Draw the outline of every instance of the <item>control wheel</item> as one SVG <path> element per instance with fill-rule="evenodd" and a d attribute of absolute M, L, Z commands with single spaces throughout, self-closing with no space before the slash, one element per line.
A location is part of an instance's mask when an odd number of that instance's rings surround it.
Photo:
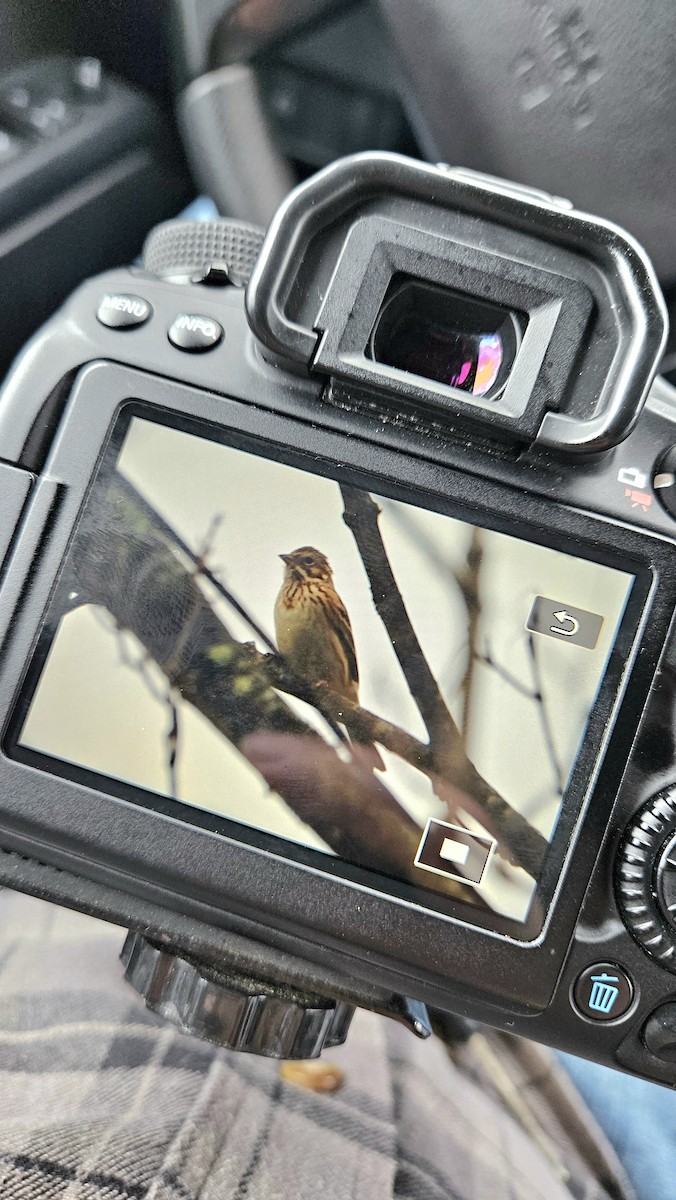
<path fill-rule="evenodd" d="M 264 239 L 264 230 L 245 222 L 232 219 L 221 219 L 212 221 L 195 221 L 177 220 L 164 222 L 149 233 L 143 248 L 143 265 L 146 270 L 161 277 L 177 279 L 182 282 L 204 283 L 214 286 L 221 286 L 228 283 L 243 287 L 247 283 L 257 259 Z"/>
<path fill-rule="evenodd" d="M 638 813 L 629 827 L 618 857 L 617 870 L 617 894 L 619 906 L 627 927 L 646 952 L 676 974 L 676 785 L 672 785 L 652 798 Z"/>

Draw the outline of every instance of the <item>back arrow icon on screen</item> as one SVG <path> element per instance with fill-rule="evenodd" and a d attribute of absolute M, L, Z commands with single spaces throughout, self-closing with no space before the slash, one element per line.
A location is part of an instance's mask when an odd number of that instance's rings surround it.
<path fill-rule="evenodd" d="M 579 631 L 581 623 L 564 609 L 553 612 L 553 616 L 561 623 L 559 626 L 550 626 L 550 632 L 567 637 L 575 636 Z M 566 624 L 570 628 L 563 628 Z"/>

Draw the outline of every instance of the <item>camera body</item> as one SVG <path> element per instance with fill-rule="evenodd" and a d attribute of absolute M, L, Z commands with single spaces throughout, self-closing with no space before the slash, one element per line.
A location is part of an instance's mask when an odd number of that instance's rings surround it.
<path fill-rule="evenodd" d="M 225 251 L 212 230 L 195 256 L 195 230 L 173 233 L 162 243 L 163 273 L 122 268 L 85 283 L 26 349 L 0 392 L 0 713 L 0 880 L 125 925 L 192 962 L 232 964 L 241 974 L 392 1013 L 401 995 L 666 1083 L 676 1083 L 676 925 L 672 921 L 676 800 L 674 754 L 676 555 L 673 490 L 676 392 L 654 376 L 665 338 L 664 308 L 650 266 L 629 238 L 551 198 L 464 172 L 374 153 L 340 161 L 295 191 L 274 220 L 244 293 L 256 233 L 236 228 Z"/>

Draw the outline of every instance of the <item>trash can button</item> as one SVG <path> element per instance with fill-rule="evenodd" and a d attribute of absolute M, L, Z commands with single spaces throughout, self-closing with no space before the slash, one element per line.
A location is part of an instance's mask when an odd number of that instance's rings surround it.
<path fill-rule="evenodd" d="M 632 1005 L 634 994 L 634 987 L 628 974 L 616 964 L 607 962 L 600 962 L 587 967 L 578 976 L 573 991 L 574 1002 L 580 1013 L 587 1018 L 596 1021 L 607 1022 L 616 1020 L 625 1015 Z"/>

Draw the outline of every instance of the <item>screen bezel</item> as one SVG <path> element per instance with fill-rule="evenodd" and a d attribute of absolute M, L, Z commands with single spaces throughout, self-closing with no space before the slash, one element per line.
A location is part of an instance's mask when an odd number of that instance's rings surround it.
<path fill-rule="evenodd" d="M 558 837 L 567 846 L 565 870 L 547 868 L 541 885 L 552 893 L 548 916 L 537 936 L 523 928 L 528 940 L 516 941 L 513 932 L 477 925 L 475 910 L 459 904 L 444 914 L 430 906 L 431 892 L 409 898 L 376 887 L 372 871 L 355 878 L 339 878 L 328 870 L 336 861 L 314 851 L 321 863 L 288 859 L 289 843 L 281 843 L 284 851 L 247 842 L 239 825 L 236 838 L 204 836 L 222 832 L 221 818 L 179 805 L 180 824 L 167 807 L 178 803 L 162 799 L 150 809 L 130 805 L 98 787 L 98 776 L 87 785 L 45 773 L 45 767 L 3 758 L 0 785 L 5 826 L 39 834 L 48 859 L 77 861 L 79 871 L 101 879 L 120 861 L 133 892 L 157 891 L 159 877 L 179 907 L 189 908 L 197 898 L 215 914 L 244 911 L 280 929 L 297 926 L 311 941 L 369 954 L 371 963 L 396 959 L 417 976 L 439 975 L 442 946 L 453 954 L 454 979 L 532 1005 L 544 1004 L 553 987 L 560 956 L 538 956 L 539 970 L 514 972 L 514 957 L 548 944 L 567 942 L 600 841 L 672 613 L 673 603 L 654 586 L 662 570 L 674 564 L 674 546 L 667 540 L 581 513 L 472 474 L 466 474 L 289 418 L 107 364 L 97 364 L 81 375 L 48 465 L 48 475 L 66 485 L 58 516 L 52 520 L 48 549 L 35 569 L 30 603 L 24 605 L 2 675 L 2 701 L 16 697 L 55 577 L 117 411 L 135 395 L 146 417 L 149 404 L 159 419 L 181 413 L 221 427 L 223 441 L 239 436 L 270 446 L 295 446 L 284 458 L 295 464 L 338 461 L 344 474 L 383 493 L 412 499 L 412 492 L 450 496 L 454 515 L 500 514 L 487 524 L 508 533 L 528 530 L 528 538 L 580 555 L 585 542 L 592 558 L 640 576 L 643 602 L 652 597 L 626 661 L 631 666 L 640 643 L 642 653 L 634 666 L 631 692 L 618 711 L 627 676 L 610 716 L 604 717 L 603 749 L 619 747 L 619 753 L 606 753 L 601 773 L 596 759 L 581 803 L 586 812 L 585 839 L 576 841 L 582 810 L 561 815 Z M 206 865 L 186 882 L 186 863 L 199 845 Z M 604 799 L 590 814 L 588 801 L 593 789 Z M 304 899 L 311 885 L 312 919 Z M 94 821 L 97 837 L 85 836 Z M 215 844 L 220 870 L 211 858 Z M 199 814 L 200 825 L 186 822 Z M 74 838 L 80 848 L 73 858 Z M 224 880 L 222 863 L 230 867 Z"/>
<path fill-rule="evenodd" d="M 607 724 L 647 594 L 647 581 L 634 577 L 608 659 L 559 810 L 553 834 L 526 918 L 522 921 L 444 896 L 428 888 L 422 876 L 419 885 L 344 860 L 221 815 L 55 756 L 21 742 L 21 730 L 31 706 L 56 630 L 46 623 L 43 627 L 7 731 L 6 748 L 14 759 L 160 813 L 178 821 L 205 828 L 357 884 L 367 885 L 398 899 L 456 917 L 460 916 L 466 923 L 524 941 L 532 941 L 542 929 L 562 867 L 565 847 L 568 843 L 599 752 L 602 733 Z M 611 552 L 590 548 L 560 533 L 553 538 L 540 531 L 526 539 L 498 514 L 468 512 L 466 504 L 431 492 L 412 494 L 411 489 L 383 479 L 376 488 L 355 471 L 313 458 L 311 465 L 306 455 L 231 428 L 216 428 L 182 414 L 162 418 L 155 409 L 131 399 L 122 406 L 101 452 L 99 464 L 90 482 L 73 533 L 75 538 L 93 486 L 113 474 L 128 431 L 135 418 L 164 426 L 260 457 L 280 462 L 313 475 L 347 483 L 490 529 L 579 558 L 620 569 Z M 56 585 L 56 594 L 66 585 L 62 579 Z"/>

